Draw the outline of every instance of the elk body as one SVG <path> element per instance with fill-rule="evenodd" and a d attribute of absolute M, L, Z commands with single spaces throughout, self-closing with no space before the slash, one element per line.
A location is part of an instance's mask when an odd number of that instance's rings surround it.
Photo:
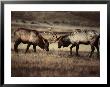
<path fill-rule="evenodd" d="M 99 43 L 100 33 L 99 35 L 96 31 L 92 30 L 83 30 L 83 31 L 79 29 L 75 30 L 72 34 L 68 35 L 60 36 L 61 37 L 57 38 L 58 44 L 58 48 L 61 48 L 63 46 L 64 47 L 68 47 L 71 43 L 72 45 L 70 48 L 70 53 L 72 56 L 72 48 L 76 46 L 76 54 L 78 57 L 79 53 L 78 54 L 79 47 L 80 44 L 90 45 L 91 47 L 91 51 L 89 57 L 91 57 L 94 52 L 95 48 L 97 49 L 97 57 L 99 57 Z"/>
<path fill-rule="evenodd" d="M 15 40 L 14 47 L 14 51 L 17 52 L 18 52 L 18 45 L 21 43 L 27 44 L 27 47 L 25 53 L 27 52 L 31 44 L 32 45 L 33 45 L 34 52 L 36 52 L 36 46 L 38 46 L 42 49 L 46 49 L 44 50 L 49 51 L 49 44 L 48 40 L 44 38 L 40 35 L 38 31 L 29 29 L 22 28 L 18 28 L 14 33 Z"/>

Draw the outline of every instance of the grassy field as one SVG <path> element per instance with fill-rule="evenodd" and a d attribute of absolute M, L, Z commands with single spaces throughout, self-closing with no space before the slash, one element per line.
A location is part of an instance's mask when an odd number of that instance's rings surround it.
<path fill-rule="evenodd" d="M 11 68 L 12 76 L 18 76 L 16 77 L 23 76 L 38 76 L 36 77 L 42 76 L 46 77 L 47 76 L 52 76 L 50 77 L 56 76 L 60 76 L 58 77 L 65 76 L 63 77 L 70 76 L 100 76 L 100 64 L 99 59 L 96 58 L 95 55 L 91 58 L 88 58 L 88 52 L 81 52 L 80 50 L 80 57 L 76 57 L 74 51 L 72 56 L 69 55 L 69 51 L 65 51 L 61 49 L 56 51 L 55 49 L 51 50 L 48 52 L 38 49 L 36 53 L 35 54 L 31 48 L 27 54 L 24 54 L 24 49 L 20 49 L 18 54 L 14 53 L 12 49 L 12 61 L 11 59 L 12 66 Z"/>
<path fill-rule="evenodd" d="M 69 51 L 70 50 L 70 46 L 65 48 L 58 49 L 58 45 L 56 41 L 56 43 L 51 43 L 49 46 L 50 51 L 48 52 L 47 52 L 43 50 L 38 47 L 36 47 L 37 51 L 36 53 L 33 52 L 32 45 L 29 50 L 25 55 L 25 50 L 27 45 L 25 44 L 20 44 L 18 50 L 19 48 L 19 53 L 15 53 L 13 49 L 14 44 L 14 40 L 13 33 L 18 27 L 23 27 L 27 28 L 26 26 L 28 25 L 28 28 L 35 28 L 37 30 L 43 32 L 48 30 L 48 26 L 38 27 L 37 25 L 32 25 L 28 24 L 26 25 L 22 24 L 18 24 L 14 23 L 12 25 L 12 34 L 11 51 L 11 76 L 14 77 L 99 77 L 100 75 L 100 58 L 97 58 L 96 55 L 96 50 L 92 57 L 93 58 L 90 58 L 88 57 L 89 53 L 91 50 L 89 45 L 80 45 L 79 53 L 80 55 L 79 57 L 75 56 L 75 46 L 73 49 L 73 54 L 71 57 Z M 54 26 L 56 27 L 52 30 L 56 32 L 67 31 L 72 31 L 76 28 L 86 29 L 96 29 L 99 33 L 99 29 L 91 27 L 92 28 L 84 27 L 66 26 L 62 26 L 57 25 L 59 26 Z M 41 34 L 50 41 L 53 39 L 51 34 Z M 65 30 L 61 30 L 64 28 L 65 28 Z M 60 34 L 57 35 L 60 36 Z"/>

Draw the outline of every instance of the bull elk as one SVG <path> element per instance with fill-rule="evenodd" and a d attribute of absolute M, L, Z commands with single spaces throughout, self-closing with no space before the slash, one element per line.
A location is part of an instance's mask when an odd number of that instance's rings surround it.
<path fill-rule="evenodd" d="M 25 54 L 28 50 L 31 44 L 32 45 L 33 45 L 34 52 L 36 52 L 36 46 L 38 46 L 42 49 L 46 49 L 44 50 L 49 51 L 49 44 L 48 40 L 44 38 L 40 35 L 38 31 L 29 29 L 22 28 L 18 28 L 14 33 L 15 40 L 14 47 L 14 51 L 17 52 L 18 52 L 18 46 L 20 43 L 27 44 L 27 48 L 25 52 Z"/>
<path fill-rule="evenodd" d="M 72 34 L 68 35 L 61 36 L 55 40 L 58 41 L 58 48 L 61 48 L 63 46 L 64 47 L 68 47 L 71 43 L 72 45 L 70 48 L 70 55 L 72 55 L 72 48 L 76 46 L 76 54 L 78 57 L 79 53 L 78 54 L 79 47 L 80 44 L 90 45 L 91 47 L 91 51 L 89 57 L 91 57 L 94 52 L 95 48 L 97 49 L 97 57 L 99 57 L 99 42 L 100 34 L 97 34 L 99 33 L 94 30 L 84 30 L 76 29 Z"/>

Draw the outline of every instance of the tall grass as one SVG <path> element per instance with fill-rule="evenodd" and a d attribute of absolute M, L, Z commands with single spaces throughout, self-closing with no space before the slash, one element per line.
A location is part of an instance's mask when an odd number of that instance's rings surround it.
<path fill-rule="evenodd" d="M 50 52 L 46 52 L 41 50 L 39 50 L 35 53 L 31 52 L 33 51 L 31 50 L 26 54 L 22 53 L 24 52 L 23 49 L 21 49 L 18 54 L 17 54 L 12 51 L 11 69 L 12 74 L 11 74 L 14 78 L 14 76 L 19 77 L 20 75 L 20 77 L 24 76 L 22 77 L 28 76 L 26 77 L 30 76 L 35 77 L 35 76 L 40 77 L 40 76 L 47 77 L 47 76 L 52 77 L 56 76 L 59 77 L 63 77 L 61 76 L 65 77 L 72 76 L 72 77 L 77 76 L 100 76 L 100 64 L 99 59 L 95 58 L 96 57 L 89 59 L 91 58 L 84 57 L 86 56 L 77 57 L 73 55 L 74 56 L 70 56 L 68 52 L 66 51 L 57 51 L 57 52 L 54 50 L 50 50 Z M 84 51 L 82 54 L 86 54 Z"/>
<path fill-rule="evenodd" d="M 71 57 L 69 52 L 70 48 L 69 47 L 65 48 L 58 49 L 58 45 L 57 43 L 53 43 L 49 45 L 50 52 L 47 52 L 43 50 L 38 47 L 37 48 L 36 47 L 37 51 L 36 53 L 33 52 L 32 45 L 30 48 L 28 52 L 28 53 L 25 54 L 25 50 L 27 45 L 21 44 L 19 45 L 18 50 L 19 48 L 19 53 L 15 53 L 13 50 L 14 42 L 13 44 L 14 39 L 13 32 L 19 27 L 24 27 L 24 25 L 20 26 L 20 24 L 17 25 L 12 25 L 11 46 L 11 76 L 14 77 L 99 77 L 100 75 L 100 62 L 99 58 L 96 58 L 96 53 L 93 54 L 92 58 L 89 58 L 88 56 L 90 49 L 90 47 L 86 45 L 80 45 L 79 52 L 80 56 L 79 57 L 75 56 L 75 48 L 73 48 L 73 54 Z M 68 29 L 66 30 L 70 29 L 70 27 L 66 26 L 68 27 L 61 26 L 57 26 L 59 30 L 58 30 L 59 32 L 64 31 L 61 29 L 65 28 L 65 30 Z M 44 35 L 45 38 L 49 38 L 51 36 L 47 35 L 47 36 Z M 71 30 L 74 28 L 76 27 L 71 27 Z M 46 29 L 42 30 L 45 31 L 46 31 Z M 28 26 L 26 25 L 25 25 L 26 27 Z M 55 29 L 56 31 L 57 29 L 57 28 Z M 37 28 L 36 25 L 35 27 Z M 40 29 L 39 27 L 38 29 Z"/>

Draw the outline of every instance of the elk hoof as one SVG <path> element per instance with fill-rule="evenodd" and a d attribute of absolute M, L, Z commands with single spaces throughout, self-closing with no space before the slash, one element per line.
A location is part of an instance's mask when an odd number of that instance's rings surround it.
<path fill-rule="evenodd" d="M 78 57 L 80 57 L 80 55 L 78 54 L 75 55 Z"/>
<path fill-rule="evenodd" d="M 89 55 L 89 58 L 91 58 L 91 55 Z"/>

